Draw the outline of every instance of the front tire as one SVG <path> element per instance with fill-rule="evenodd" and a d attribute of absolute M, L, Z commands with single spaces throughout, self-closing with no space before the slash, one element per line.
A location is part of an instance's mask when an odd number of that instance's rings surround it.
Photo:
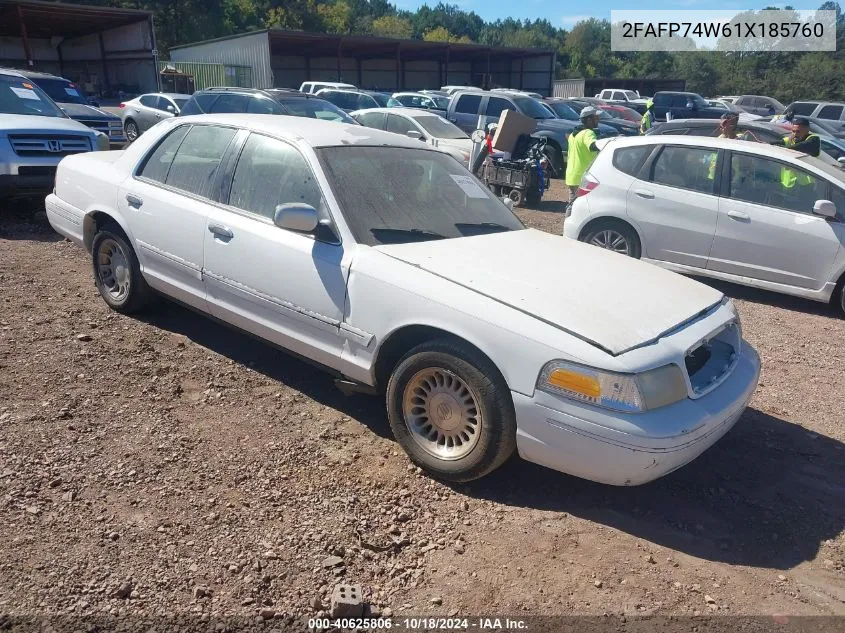
<path fill-rule="evenodd" d="M 137 124 L 134 120 L 128 119 L 125 124 L 124 127 L 127 138 L 131 144 L 133 142 L 140 136 L 140 132 L 139 128 Z"/>
<path fill-rule="evenodd" d="M 108 225 L 96 233 L 92 246 L 92 262 L 95 284 L 102 298 L 111 309 L 126 314 L 137 312 L 151 301 L 153 293 L 142 276 L 136 254 L 121 231 L 115 225 Z"/>
<path fill-rule="evenodd" d="M 590 226 L 582 235 L 580 240 L 589 244 L 637 259 L 641 257 L 641 247 L 639 239 L 633 228 L 626 223 L 615 220 L 607 220 L 598 222 Z"/>
<path fill-rule="evenodd" d="M 388 382 L 386 398 L 389 422 L 396 439 L 414 463 L 436 478 L 453 482 L 465 482 L 480 478 L 494 470 L 510 457 L 516 446 L 516 419 L 508 388 L 502 376 L 491 362 L 478 352 L 463 344 L 442 339 L 424 343 L 411 350 L 399 361 Z"/>

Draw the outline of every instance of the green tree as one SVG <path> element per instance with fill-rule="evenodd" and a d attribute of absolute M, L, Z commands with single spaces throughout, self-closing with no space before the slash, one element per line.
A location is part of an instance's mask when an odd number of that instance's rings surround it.
<path fill-rule="evenodd" d="M 345 34 L 351 32 L 352 8 L 343 0 L 337 0 L 334 2 L 321 4 L 317 6 L 317 11 L 324 29 L 328 33 Z"/>
<path fill-rule="evenodd" d="M 409 20 L 395 15 L 387 15 L 373 20 L 371 28 L 371 32 L 375 35 L 379 35 L 387 37 L 410 39 L 413 33 L 413 28 Z"/>

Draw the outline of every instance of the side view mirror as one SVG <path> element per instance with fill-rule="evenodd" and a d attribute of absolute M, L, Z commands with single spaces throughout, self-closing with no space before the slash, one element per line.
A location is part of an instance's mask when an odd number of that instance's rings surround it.
<path fill-rule="evenodd" d="M 410 138 L 418 140 L 422 140 L 422 135 L 419 131 L 413 130 L 408 130 L 406 134 L 409 138 Z"/>
<path fill-rule="evenodd" d="M 845 156 L 840 156 L 837 160 L 840 165 L 840 166 L 845 167 Z"/>
<path fill-rule="evenodd" d="M 513 200 L 506 196 L 502 198 L 502 201 L 509 210 L 512 211 L 514 210 L 514 204 Z"/>
<path fill-rule="evenodd" d="M 274 223 L 277 227 L 298 232 L 311 232 L 315 230 L 319 223 L 317 210 L 313 206 L 302 203 L 289 203 L 276 206 L 274 217 Z"/>
<path fill-rule="evenodd" d="M 813 209 L 813 213 L 820 216 L 828 218 L 835 218 L 837 213 L 835 204 L 833 202 L 826 200 L 817 200 L 814 205 Z"/>
<path fill-rule="evenodd" d="M 472 132 L 470 139 L 475 143 L 480 143 L 484 141 L 486 137 L 485 131 L 478 129 Z"/>
<path fill-rule="evenodd" d="M 173 105 L 169 105 L 165 107 L 167 112 L 175 114 L 176 111 L 174 106 Z"/>

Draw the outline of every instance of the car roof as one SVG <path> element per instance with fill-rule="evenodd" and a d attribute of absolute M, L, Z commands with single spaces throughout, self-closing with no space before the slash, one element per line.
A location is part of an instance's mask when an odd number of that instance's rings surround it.
<path fill-rule="evenodd" d="M 686 145 L 718 149 L 735 150 L 740 149 L 744 152 L 763 155 L 784 160 L 793 160 L 806 154 L 789 149 L 758 142 L 700 136 L 665 135 L 655 134 L 637 137 L 628 137 L 622 136 L 609 139 L 612 143 L 610 147 L 615 148 L 642 145 L 655 145 L 659 144 L 676 145 Z"/>
<path fill-rule="evenodd" d="M 334 147 L 354 145 L 385 146 L 404 147 L 414 149 L 424 147 L 417 140 L 363 126 L 309 118 L 284 115 L 269 116 L 260 114 L 228 113 L 226 114 L 209 114 L 178 117 L 177 121 L 225 125 L 271 135 L 290 141 L 302 141 L 313 147 Z"/>
<path fill-rule="evenodd" d="M 4 74 L 6 75 L 18 77 L 25 78 L 25 75 L 20 71 L 16 69 L 4 68 L 0 67 L 0 74 Z"/>
<path fill-rule="evenodd" d="M 59 79 L 70 82 L 71 81 L 60 76 L 55 75 L 51 73 L 42 72 L 38 71 L 33 71 L 26 69 L 22 69 L 15 71 L 24 76 L 30 78 L 38 77 L 43 78 Z"/>
<path fill-rule="evenodd" d="M 444 118 L 435 112 L 429 110 L 417 108 L 395 107 L 380 107 L 378 108 L 370 108 L 360 109 L 353 112 L 350 114 L 358 114 L 380 112 L 406 115 L 412 118 L 433 117 Z"/>

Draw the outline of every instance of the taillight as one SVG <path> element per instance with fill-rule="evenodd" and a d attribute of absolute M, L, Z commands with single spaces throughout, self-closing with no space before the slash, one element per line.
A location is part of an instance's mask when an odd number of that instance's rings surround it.
<path fill-rule="evenodd" d="M 120 108 L 124 108 L 125 107 L 125 103 L 120 103 L 118 107 Z"/>
<path fill-rule="evenodd" d="M 576 192 L 576 197 L 581 197 L 586 195 L 598 187 L 599 183 L 596 179 L 588 174 L 586 174 L 583 178 Z"/>

